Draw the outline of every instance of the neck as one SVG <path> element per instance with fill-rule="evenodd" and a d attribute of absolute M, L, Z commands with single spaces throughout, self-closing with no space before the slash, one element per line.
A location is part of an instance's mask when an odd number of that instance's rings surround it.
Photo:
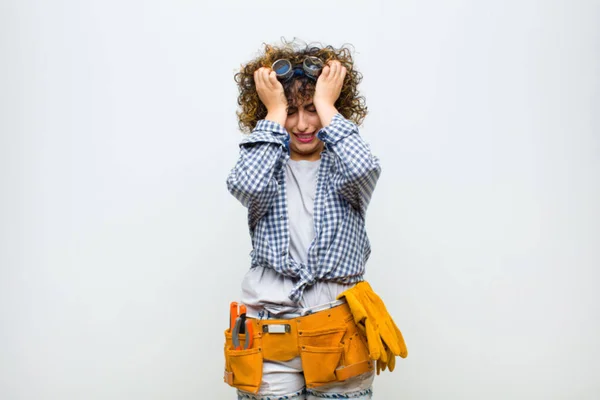
<path fill-rule="evenodd" d="M 320 153 L 320 151 L 309 154 L 300 154 L 292 151 L 290 154 L 290 159 L 297 161 L 303 160 L 310 161 L 316 161 L 320 159 L 321 158 Z"/>

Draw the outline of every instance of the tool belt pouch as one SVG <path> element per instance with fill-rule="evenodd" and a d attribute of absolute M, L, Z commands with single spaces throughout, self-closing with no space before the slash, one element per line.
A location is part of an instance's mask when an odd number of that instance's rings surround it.
<path fill-rule="evenodd" d="M 369 356 L 365 338 L 359 331 L 346 305 L 342 305 L 335 311 L 316 314 L 307 318 L 298 328 L 298 340 L 306 384 L 307 388 L 315 388 L 333 382 L 342 381 L 373 370 L 373 364 Z M 320 326 L 320 329 L 312 329 Z M 329 320 L 324 320 L 323 316 Z"/>
<path fill-rule="evenodd" d="M 344 327 L 336 329 L 304 330 L 300 330 L 298 338 L 300 347 L 300 353 L 306 382 L 306 386 L 310 388 L 320 386 L 337 380 L 335 371 L 340 362 L 344 348 L 340 343 L 345 331 Z"/>
<path fill-rule="evenodd" d="M 374 363 L 370 357 L 366 338 L 355 323 L 351 313 L 345 320 L 347 329 L 342 340 L 342 344 L 344 348 L 341 365 L 336 371 L 336 376 L 339 381 L 343 381 L 350 378 L 367 372 L 374 371 Z"/>
<path fill-rule="evenodd" d="M 263 368 L 263 356 L 260 341 L 258 335 L 254 335 L 252 348 L 240 350 L 233 349 L 232 336 L 230 329 L 225 331 L 225 344 L 224 348 L 225 360 L 225 366 L 224 381 L 228 384 L 241 390 L 253 393 L 258 393 L 261 384 Z M 241 344 L 245 339 L 245 334 L 239 334 Z"/>
<path fill-rule="evenodd" d="M 296 325 L 292 320 L 265 320 L 259 322 L 255 330 L 259 332 L 258 334 L 262 342 L 263 354 L 264 360 L 281 361 L 289 361 L 299 356 L 297 339 L 298 335 Z M 269 333 L 269 326 L 276 326 L 280 328 L 278 333 Z"/>

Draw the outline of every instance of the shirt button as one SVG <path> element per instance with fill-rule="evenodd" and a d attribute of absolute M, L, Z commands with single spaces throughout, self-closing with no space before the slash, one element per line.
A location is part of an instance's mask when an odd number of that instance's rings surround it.
<path fill-rule="evenodd" d="M 283 220 L 284 218 L 285 220 L 285 216 L 286 215 L 282 214 L 278 217 Z"/>
<path fill-rule="evenodd" d="M 282 251 L 281 254 L 283 256 L 287 255 L 286 254 L 286 251 Z"/>

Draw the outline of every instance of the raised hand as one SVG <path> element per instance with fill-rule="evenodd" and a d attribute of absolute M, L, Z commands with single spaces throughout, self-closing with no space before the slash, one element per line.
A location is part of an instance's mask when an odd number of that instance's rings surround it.
<path fill-rule="evenodd" d="M 287 102 L 282 84 L 278 80 L 274 71 L 266 67 L 262 67 L 254 72 L 254 78 L 256 89 L 260 99 L 267 109 L 268 113 L 266 119 L 278 122 L 283 126 L 287 117 Z"/>
<path fill-rule="evenodd" d="M 338 60 L 328 61 L 317 81 L 313 102 L 321 119 L 323 126 L 328 126 L 333 116 L 338 112 L 334 105 L 340 95 L 347 70 Z"/>

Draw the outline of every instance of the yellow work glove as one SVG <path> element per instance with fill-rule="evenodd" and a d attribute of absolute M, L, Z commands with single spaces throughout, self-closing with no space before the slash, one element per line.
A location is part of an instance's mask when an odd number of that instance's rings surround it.
<path fill-rule="evenodd" d="M 363 332 L 366 335 L 371 359 L 377 360 L 377 373 L 386 368 L 393 372 L 395 366 L 395 356 L 399 356 L 403 358 L 407 357 L 407 349 L 402 334 L 389 314 L 382 300 L 372 289 L 368 282 L 364 281 L 357 284 L 339 295 L 338 299 L 345 298 L 353 315 L 356 324 Z"/>
<path fill-rule="evenodd" d="M 387 358 L 387 361 L 383 361 L 382 359 L 378 359 L 376 362 L 377 371 L 377 375 L 379 375 L 381 370 L 382 371 L 387 368 L 391 372 L 394 370 L 395 366 L 395 356 L 388 347 L 384 345 Z"/>

